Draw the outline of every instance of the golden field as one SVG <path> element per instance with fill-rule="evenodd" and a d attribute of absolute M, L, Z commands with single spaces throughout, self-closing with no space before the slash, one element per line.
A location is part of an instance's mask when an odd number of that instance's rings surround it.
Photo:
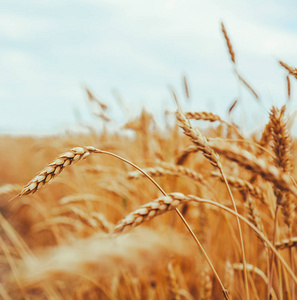
<path fill-rule="evenodd" d="M 138 171 L 121 160 L 104 153 L 92 153 L 82 161 L 72 166 L 66 166 L 62 173 L 37 192 L 18 197 L 9 202 L 35 175 L 58 156 L 77 146 L 91 145 L 118 155 L 134 163 L 153 177 L 166 193 L 176 192 L 211 200 L 233 209 L 226 185 L 221 181 L 217 166 L 213 167 L 205 149 L 194 150 L 185 157 L 185 150 L 195 144 L 179 130 L 177 125 L 163 133 L 154 128 L 152 116 L 144 112 L 138 121 L 126 125 L 135 131 L 135 136 L 130 138 L 115 134 L 96 134 L 42 138 L 17 138 L 1 137 L 1 179 L 1 296 L 5 299 L 223 299 L 222 289 L 200 250 L 175 211 L 170 211 L 173 207 L 167 206 L 162 215 L 153 217 L 146 222 L 145 212 L 138 212 L 137 218 L 132 218 L 136 228 L 129 224 L 118 233 L 113 234 L 114 226 L 139 207 L 163 195 L 157 187 Z M 222 152 L 218 158 L 227 179 L 239 213 L 257 227 L 274 246 L 294 273 L 296 261 L 294 238 L 296 234 L 294 227 L 295 182 L 291 180 L 292 190 L 265 173 L 247 167 Z M 244 298 L 245 287 L 241 246 L 236 218 L 219 207 L 185 199 L 179 203 L 179 208 L 208 255 L 225 288 L 235 300 Z M 262 238 L 243 222 L 241 223 L 245 253 L 248 285 L 250 299 L 265 299 L 269 283 L 269 273 L 273 270 L 271 295 L 277 299 L 285 299 L 292 294 L 293 284 L 290 275 Z M 269 131 L 270 137 L 238 137 L 238 130 L 224 124 L 219 124 L 204 131 L 209 147 L 225 149 L 231 153 L 239 149 L 244 155 L 244 148 L 255 159 L 279 170 L 279 179 L 284 171 L 276 167 L 275 140 L 274 130 Z M 280 112 L 278 119 L 280 123 L 285 120 L 281 110 L 275 109 L 269 121 Z M 212 114 L 203 113 L 200 118 L 215 118 Z M 287 197 L 278 204 L 279 193 Z M 280 242 L 290 238 L 291 242 L 281 246 Z M 289 158 L 294 166 L 294 157 L 283 151 Z M 293 153 L 296 146 L 293 144 L 289 151 Z M 279 130 L 283 135 L 288 132 Z"/>
<path fill-rule="evenodd" d="M 109 132 L 105 106 L 87 90 L 91 102 L 95 102 L 102 111 L 98 116 L 106 126 L 100 133 L 90 129 L 88 134 L 68 134 L 50 137 L 1 137 L 0 176 L 0 298 L 5 300 L 16 299 L 245 299 L 296 299 L 296 257 L 297 233 L 294 225 L 296 221 L 296 140 L 289 134 L 295 117 L 289 118 L 285 107 L 271 107 L 267 124 L 262 124 L 262 129 L 249 135 L 236 125 L 210 112 L 185 112 L 178 108 L 173 122 L 162 129 L 157 127 L 153 116 L 144 110 L 139 118 L 127 123 L 119 133 Z M 259 102 L 258 95 L 237 71 L 234 51 L 223 24 L 223 31 L 238 82 L 250 90 Z M 288 72 L 288 99 L 290 99 L 290 77 L 297 77 L 297 70 L 287 64 L 279 62 Z M 187 83 L 184 78 L 186 99 L 190 99 Z M 128 129 L 132 134 L 121 134 Z M 179 108 L 178 98 L 172 92 Z M 205 121 L 209 126 L 200 126 Z"/>

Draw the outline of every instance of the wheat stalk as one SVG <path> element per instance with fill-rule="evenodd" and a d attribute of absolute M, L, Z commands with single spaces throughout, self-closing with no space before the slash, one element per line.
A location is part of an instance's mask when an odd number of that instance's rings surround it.
<path fill-rule="evenodd" d="M 199 203 L 203 203 L 212 205 L 217 207 L 237 217 L 248 225 L 255 233 L 259 235 L 259 237 L 263 240 L 263 244 L 266 243 L 267 247 L 269 247 L 277 258 L 278 258 L 281 263 L 290 275 L 293 281 L 297 284 L 297 277 L 281 255 L 279 253 L 276 249 L 263 233 L 256 227 L 250 222 L 247 220 L 241 215 L 237 213 L 231 209 L 219 203 L 209 200 L 200 198 L 192 195 L 187 195 L 188 199 Z"/>
<path fill-rule="evenodd" d="M 259 97 L 255 90 L 251 87 L 251 85 L 247 83 L 247 82 L 239 73 L 236 68 L 234 70 L 238 78 L 252 93 L 257 100 L 259 100 Z"/>
<path fill-rule="evenodd" d="M 254 200 L 253 198 L 249 196 L 250 195 L 261 200 L 262 203 L 267 205 L 263 194 L 259 188 L 254 186 L 249 182 L 248 181 L 237 178 L 230 176 L 226 176 L 228 183 L 232 186 L 241 190 L 241 192 L 243 195 L 245 203 L 245 206 L 247 210 L 249 219 L 255 227 L 257 227 L 261 232 L 265 233 L 264 227 L 263 225 Z M 212 175 L 219 177 L 220 177 L 221 181 L 225 182 L 224 181 L 220 174 L 216 172 L 212 172 Z M 248 196 L 247 191 L 249 194 Z"/>

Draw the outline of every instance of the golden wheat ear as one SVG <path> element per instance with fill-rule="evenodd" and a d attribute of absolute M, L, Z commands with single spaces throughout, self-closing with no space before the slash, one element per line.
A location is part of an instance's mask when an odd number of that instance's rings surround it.
<path fill-rule="evenodd" d="M 89 153 L 95 152 L 97 153 L 101 151 L 91 146 L 86 146 L 84 147 L 76 147 L 71 149 L 67 152 L 57 157 L 58 158 L 48 165 L 31 180 L 28 184 L 24 186 L 22 190 L 18 195 L 19 197 L 30 194 L 34 193 L 38 190 L 44 185 L 48 183 L 56 176 L 61 173 L 64 168 L 77 162 L 85 158 L 91 154 Z"/>
<path fill-rule="evenodd" d="M 221 23 L 221 29 L 223 34 L 226 41 L 226 42 L 230 56 L 231 61 L 235 64 L 235 55 L 232 44 L 226 30 L 226 29 L 222 21 Z"/>
<path fill-rule="evenodd" d="M 279 61 L 279 64 L 288 71 L 290 75 L 293 75 L 297 80 L 297 68 L 295 68 L 281 61 Z"/>
<path fill-rule="evenodd" d="M 150 220 L 156 216 L 166 213 L 168 211 L 173 210 L 181 204 L 185 202 L 190 201 L 186 196 L 180 193 L 172 193 L 169 195 L 160 197 L 151 202 L 147 203 L 128 215 L 122 220 L 119 223 L 114 229 L 113 233 L 118 234 L 122 232 L 126 229 L 135 227 L 146 221 Z"/>

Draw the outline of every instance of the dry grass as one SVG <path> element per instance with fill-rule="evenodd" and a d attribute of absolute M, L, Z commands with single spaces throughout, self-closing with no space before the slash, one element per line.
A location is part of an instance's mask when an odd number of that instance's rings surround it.
<path fill-rule="evenodd" d="M 0 298 L 5 300 L 16 299 L 220 299 L 280 299 L 294 299 L 296 291 L 297 238 L 296 221 L 296 159 L 297 141 L 290 135 L 285 106 L 272 108 L 268 124 L 256 135 L 248 136 L 233 124 L 210 112 L 177 112 L 175 124 L 162 131 L 156 128 L 153 116 L 144 110 L 139 118 L 126 123 L 122 130 L 133 130 L 133 137 L 106 131 L 98 134 L 93 131 L 84 135 L 66 135 L 62 137 L 30 138 L 18 138 L 0 137 L 1 148 L 0 199 Z M 107 106 L 86 89 L 90 102 L 97 109 L 95 113 L 105 122 Z M 223 23 L 222 28 L 233 65 L 235 65 L 235 54 Z M 190 119 L 212 122 L 213 127 L 204 130 L 196 128 Z M 175 212 L 184 217 L 192 232 L 191 236 Z M 290 75 L 295 77 L 296 69 L 280 62 Z M 187 102 L 190 98 L 188 82 L 184 76 L 184 86 Z M 202 244 L 203 248 L 197 249 L 195 241 Z M 277 214 L 279 206 L 283 214 Z"/>

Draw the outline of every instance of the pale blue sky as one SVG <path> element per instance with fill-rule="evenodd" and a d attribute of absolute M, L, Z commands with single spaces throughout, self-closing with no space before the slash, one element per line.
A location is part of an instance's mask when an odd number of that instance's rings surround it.
<path fill-rule="evenodd" d="M 213 1 L 152 0 L 148 1 L 126 0 L 52 1 L 30 0 L 22 1 L 2 0 L 0 6 L 0 96 L 1 106 L 0 133 L 52 133 L 72 128 L 79 122 L 92 125 L 96 119 L 89 112 L 83 85 L 87 85 L 98 97 L 110 107 L 109 116 L 120 124 L 125 119 L 112 93 L 112 89 L 118 89 L 128 109 L 130 117 L 139 113 L 143 105 L 158 116 L 166 109 L 175 109 L 167 86 L 173 86 L 180 98 L 184 98 L 181 75 L 187 74 L 193 102 L 183 109 L 210 110 L 224 118 L 231 103 L 241 95 L 241 106 L 236 109 L 240 121 L 245 110 L 248 127 L 264 123 L 271 105 L 283 105 L 286 100 L 285 72 L 277 63 L 278 58 L 296 67 L 297 36 L 296 1 L 217 0 Z M 236 53 L 239 71 L 257 91 L 261 97 L 262 105 L 258 105 L 245 88 L 238 89 L 224 40 L 220 30 L 220 21 L 225 23 Z M 295 109 L 297 101 L 297 86 L 292 77 L 292 97 L 290 111 Z"/>

